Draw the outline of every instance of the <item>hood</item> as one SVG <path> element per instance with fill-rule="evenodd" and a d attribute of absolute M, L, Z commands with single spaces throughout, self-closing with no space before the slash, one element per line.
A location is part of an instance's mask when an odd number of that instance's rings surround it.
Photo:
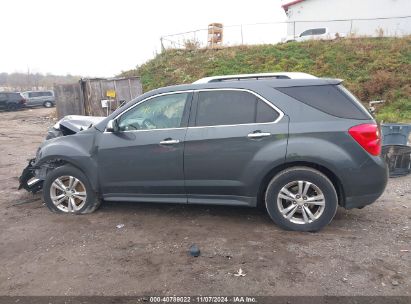
<path fill-rule="evenodd" d="M 53 127 L 55 129 L 63 131 L 63 129 L 69 130 L 72 134 L 88 129 L 95 124 L 105 119 L 105 117 L 90 116 L 72 115 L 68 115 L 70 116 L 66 116 L 56 123 Z"/>

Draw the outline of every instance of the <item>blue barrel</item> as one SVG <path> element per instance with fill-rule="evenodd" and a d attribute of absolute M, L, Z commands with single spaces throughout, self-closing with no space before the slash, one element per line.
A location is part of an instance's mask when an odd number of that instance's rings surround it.
<path fill-rule="evenodd" d="M 407 145 L 410 132 L 411 132 L 411 124 L 405 124 L 392 123 L 388 124 L 382 124 L 381 128 L 382 132 L 382 144 L 383 146 L 388 145 Z"/>

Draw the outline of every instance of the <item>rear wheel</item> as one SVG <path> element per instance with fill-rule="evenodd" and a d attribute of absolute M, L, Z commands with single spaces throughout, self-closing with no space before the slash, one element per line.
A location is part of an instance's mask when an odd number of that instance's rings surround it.
<path fill-rule="evenodd" d="M 99 207 L 100 203 L 87 178 L 79 169 L 69 165 L 65 165 L 55 169 L 48 174 L 44 182 L 43 189 L 43 198 L 47 206 L 51 211 L 59 213 L 65 213 L 82 214 L 94 212 Z"/>
<path fill-rule="evenodd" d="M 338 197 L 334 186 L 330 180 L 322 173 L 314 169 L 307 167 L 292 167 L 281 172 L 272 179 L 268 186 L 265 197 L 266 208 L 273 221 L 280 226 L 288 230 L 305 231 L 318 231 L 329 223 L 333 218 L 336 212 L 338 204 Z"/>

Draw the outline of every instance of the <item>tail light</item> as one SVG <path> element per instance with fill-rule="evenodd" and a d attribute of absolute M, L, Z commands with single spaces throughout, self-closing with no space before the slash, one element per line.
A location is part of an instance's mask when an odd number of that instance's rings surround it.
<path fill-rule="evenodd" d="M 349 129 L 349 133 L 366 151 L 372 155 L 376 156 L 380 155 L 381 151 L 381 143 L 380 130 L 376 124 L 362 124 L 353 127 Z"/>

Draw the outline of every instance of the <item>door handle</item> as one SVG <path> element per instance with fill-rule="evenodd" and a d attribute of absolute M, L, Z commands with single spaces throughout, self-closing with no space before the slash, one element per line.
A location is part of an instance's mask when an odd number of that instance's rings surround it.
<path fill-rule="evenodd" d="M 181 141 L 178 140 L 170 139 L 166 139 L 160 142 L 161 145 L 170 145 L 177 144 Z"/>
<path fill-rule="evenodd" d="M 251 139 L 256 139 L 270 136 L 271 134 L 272 133 L 264 132 L 253 132 L 255 133 L 251 133 L 246 136 Z"/>

